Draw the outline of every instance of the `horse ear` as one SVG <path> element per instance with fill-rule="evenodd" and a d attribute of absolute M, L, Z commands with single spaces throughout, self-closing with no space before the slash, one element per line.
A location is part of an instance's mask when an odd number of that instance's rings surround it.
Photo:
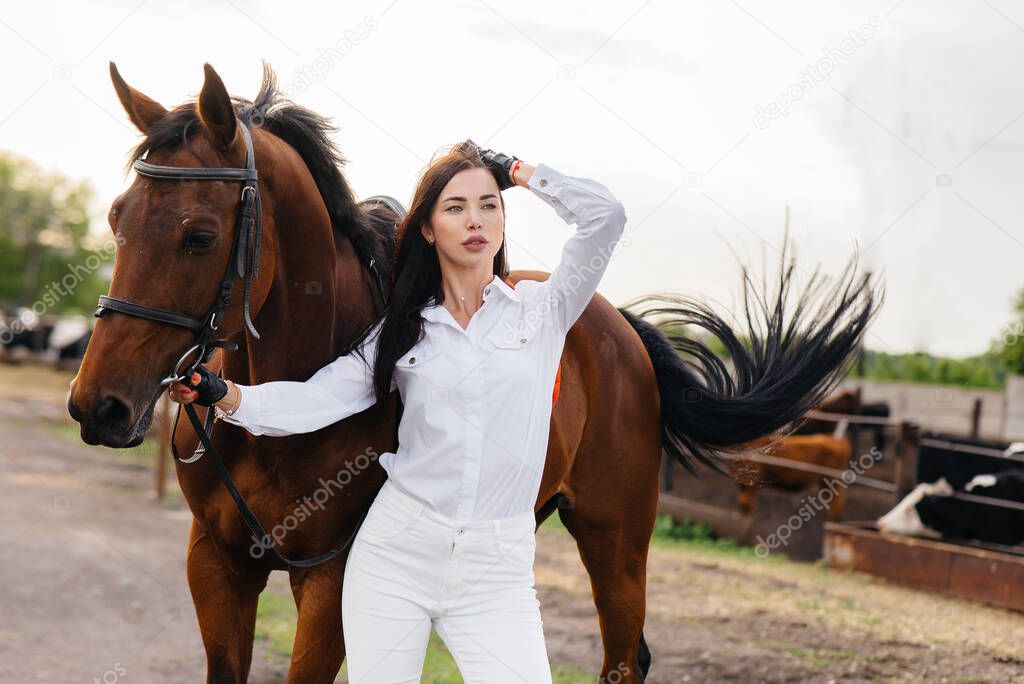
<path fill-rule="evenodd" d="M 120 75 L 114 62 L 112 60 L 109 64 L 110 75 L 117 94 L 131 121 L 143 134 L 147 133 L 152 124 L 161 119 L 167 114 L 167 110 L 160 104 L 128 85 Z"/>
<path fill-rule="evenodd" d="M 200 119 L 213 135 L 215 142 L 224 150 L 230 149 L 234 140 L 237 130 L 237 120 L 230 97 L 223 82 L 211 65 L 204 63 L 205 81 L 198 100 L 198 111 Z"/>

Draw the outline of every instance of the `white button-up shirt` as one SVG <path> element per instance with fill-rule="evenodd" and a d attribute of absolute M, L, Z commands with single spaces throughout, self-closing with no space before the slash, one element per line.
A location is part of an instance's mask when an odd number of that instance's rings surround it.
<path fill-rule="evenodd" d="M 520 281 L 514 289 L 497 276 L 483 289 L 483 303 L 464 330 L 445 307 L 430 300 L 423 310 L 424 336 L 396 362 L 392 388 L 399 390 L 404 407 L 398 431 L 398 451 L 381 454 L 380 461 L 392 482 L 436 511 L 462 522 L 502 519 L 534 510 L 547 452 L 554 381 L 567 333 L 592 298 L 627 221 L 623 207 L 605 186 L 588 179 L 566 176 L 540 163 L 528 183 L 529 190 L 553 207 L 566 224 L 577 224 L 576 231 L 564 245 L 560 262 L 546 281 Z M 217 412 L 224 421 L 238 425 L 255 435 L 279 436 L 314 431 L 366 409 L 375 403 L 371 374 L 380 322 L 361 345 L 366 362 L 354 353 L 339 357 L 305 381 L 273 381 L 250 386 L 238 385 L 242 400 L 232 416 Z"/>

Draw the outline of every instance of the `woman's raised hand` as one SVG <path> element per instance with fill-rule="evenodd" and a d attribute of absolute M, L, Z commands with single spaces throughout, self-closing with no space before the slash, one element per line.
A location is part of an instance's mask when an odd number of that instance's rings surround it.
<path fill-rule="evenodd" d="M 500 190 L 505 190 L 512 187 L 517 184 L 512 175 L 512 170 L 515 163 L 521 161 L 516 157 L 506 155 L 486 148 L 482 148 L 470 139 L 466 141 L 476 149 L 478 155 L 488 168 L 495 174 Z"/>

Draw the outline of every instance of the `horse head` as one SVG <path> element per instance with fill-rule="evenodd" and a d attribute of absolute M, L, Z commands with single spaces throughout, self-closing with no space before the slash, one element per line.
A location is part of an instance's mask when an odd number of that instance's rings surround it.
<path fill-rule="evenodd" d="M 112 202 L 107 218 L 118 247 L 107 301 L 101 300 L 99 317 L 78 374 L 72 382 L 67 404 L 70 415 L 81 424 L 81 437 L 86 443 L 128 448 L 142 442 L 152 417 L 154 405 L 172 371 L 197 363 L 195 343 L 202 329 L 185 324 L 198 320 L 206 328 L 219 300 L 223 302 L 221 315 L 206 336 L 244 341 L 243 302 L 240 296 L 225 297 L 221 282 L 234 281 L 235 242 L 241 229 L 239 180 L 190 177 L 191 170 L 245 169 L 248 160 L 247 137 L 259 143 L 261 131 L 250 132 L 241 120 L 220 76 L 206 64 L 205 80 L 198 100 L 169 110 L 124 82 L 113 62 L 110 70 L 115 90 L 132 123 L 146 136 L 134 156 L 146 155 L 132 184 Z M 254 243 L 261 252 L 273 252 L 275 228 L 273 212 L 266 212 L 250 239 L 248 260 L 261 259 L 264 266 L 246 287 L 251 317 L 259 314 L 274 279 L 274 254 L 252 254 Z M 179 176 L 162 177 L 154 174 L 169 167 L 179 169 Z M 172 317 L 145 314 L 156 311 L 170 313 Z M 259 241 L 260 231 L 271 239 Z"/>

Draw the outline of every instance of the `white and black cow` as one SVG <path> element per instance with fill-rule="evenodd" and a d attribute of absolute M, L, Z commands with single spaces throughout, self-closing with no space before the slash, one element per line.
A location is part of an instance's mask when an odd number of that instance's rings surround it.
<path fill-rule="evenodd" d="M 48 363 L 53 363 L 59 368 L 75 368 L 82 358 L 91 335 L 92 318 L 84 316 L 71 316 L 39 318 L 20 309 L 19 314 L 7 321 L 0 322 L 0 357 L 9 360 L 31 360 Z"/>
<path fill-rule="evenodd" d="M 921 483 L 892 510 L 876 522 L 881 531 L 899 534 L 955 540 L 974 540 L 1005 545 L 1024 545 L 1024 510 L 976 501 L 951 498 L 955 491 L 996 500 L 1024 504 L 1024 467 L 1011 467 L 1000 472 L 976 475 L 961 488 L 955 489 L 944 477 L 932 483 Z"/>

